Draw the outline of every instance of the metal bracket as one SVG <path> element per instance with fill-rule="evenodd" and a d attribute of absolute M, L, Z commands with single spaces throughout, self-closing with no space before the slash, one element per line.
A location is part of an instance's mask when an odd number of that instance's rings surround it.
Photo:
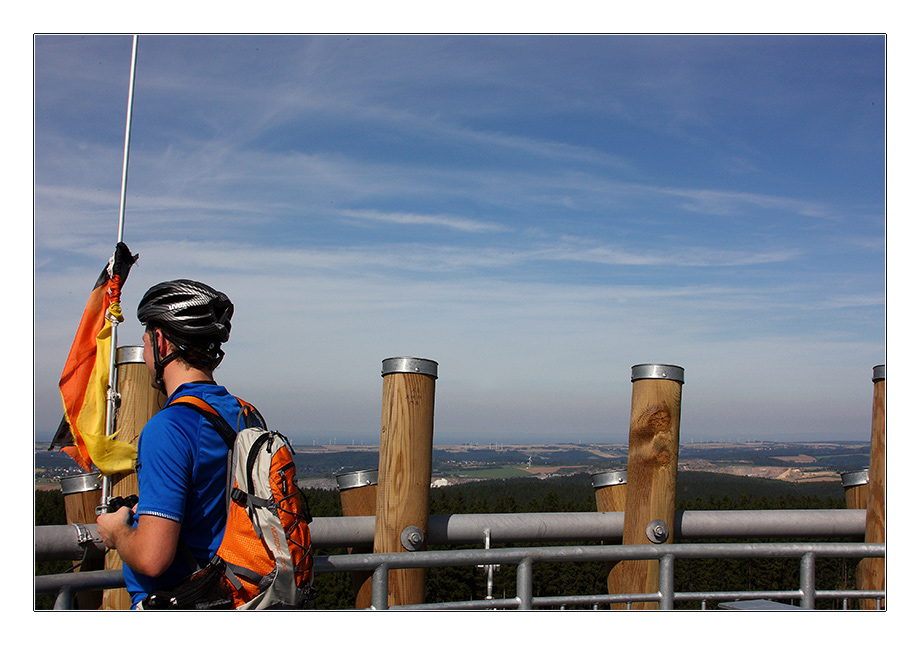
<path fill-rule="evenodd" d="M 418 551 L 424 544 L 425 537 L 422 529 L 411 524 L 403 529 L 400 536 L 400 544 L 408 551 Z"/>
<path fill-rule="evenodd" d="M 646 526 L 646 535 L 651 542 L 655 544 L 660 544 L 665 542 L 669 536 L 669 531 L 666 523 L 662 520 L 653 520 Z"/>
<path fill-rule="evenodd" d="M 102 543 L 101 539 L 97 540 L 89 529 L 85 526 L 81 524 L 73 524 L 77 533 L 77 544 L 82 548 L 86 548 L 87 545 L 95 542 Z"/>

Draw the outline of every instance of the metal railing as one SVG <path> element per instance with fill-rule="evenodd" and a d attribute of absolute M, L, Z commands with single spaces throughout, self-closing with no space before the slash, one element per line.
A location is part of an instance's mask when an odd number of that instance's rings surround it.
<path fill-rule="evenodd" d="M 810 543 L 790 544 L 755 543 L 751 544 L 693 544 L 572 546 L 434 551 L 392 554 L 358 554 L 318 557 L 315 564 L 315 572 L 372 570 L 372 609 L 528 609 L 574 605 L 598 605 L 612 603 L 656 602 L 661 610 L 673 610 L 676 601 L 723 601 L 752 599 L 798 601 L 800 608 L 815 609 L 816 599 L 883 599 L 885 591 L 833 590 L 817 590 L 815 583 L 815 566 L 817 557 L 850 558 L 885 557 L 885 544 Z M 515 598 L 439 603 L 388 607 L 388 574 L 391 569 L 505 564 L 517 566 Z M 659 591 L 655 593 L 535 597 L 533 591 L 533 565 L 539 562 L 587 562 L 625 560 L 659 560 Z M 674 588 L 674 562 L 681 559 L 708 559 L 796 558 L 800 560 L 799 589 L 776 591 L 679 592 Z"/>
<path fill-rule="evenodd" d="M 372 609 L 526 609 L 568 606 L 598 606 L 610 603 L 657 602 L 660 609 L 672 609 L 677 601 L 718 602 L 750 599 L 797 602 L 800 608 L 813 609 L 818 599 L 856 600 L 885 598 L 884 590 L 820 590 L 815 588 L 815 559 L 885 557 L 885 544 L 845 543 L 793 543 L 696 544 L 682 543 L 641 546 L 620 544 L 420 551 L 408 553 L 315 556 L 314 572 L 319 576 L 332 572 L 372 571 Z M 429 545 L 480 544 L 487 535 L 491 544 L 515 542 L 616 541 L 621 540 L 623 513 L 535 513 L 430 516 L 428 540 Z M 782 511 L 686 511 L 675 515 L 675 536 L 683 539 L 782 538 L 863 539 L 866 511 L 840 510 Z M 516 597 L 510 598 L 392 607 L 387 606 L 388 574 L 391 569 L 504 565 L 516 566 Z M 659 560 L 659 591 L 654 594 L 604 594 L 573 596 L 534 597 L 532 569 L 537 562 L 605 562 L 622 560 Z M 778 558 L 799 559 L 799 588 L 781 591 L 679 591 L 674 588 L 674 561 L 693 558 L 720 559 Z M 60 560 L 101 557 L 102 552 L 94 524 L 35 527 L 36 560 Z M 72 594 L 82 590 L 124 587 L 121 571 L 94 571 L 35 576 L 35 594 L 55 594 L 55 609 L 70 609 Z M 311 526 L 314 549 L 372 546 L 374 517 L 316 518 Z"/>

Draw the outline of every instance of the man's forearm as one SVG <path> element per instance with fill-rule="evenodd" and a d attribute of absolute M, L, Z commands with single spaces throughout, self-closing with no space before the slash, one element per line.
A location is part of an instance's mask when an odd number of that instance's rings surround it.
<path fill-rule="evenodd" d="M 135 572 L 151 577 L 157 577 L 163 574 L 172 562 L 175 555 L 179 532 L 180 524 L 171 520 L 145 515 L 140 517 L 137 529 L 127 523 L 127 508 L 107 517 L 101 515 L 98 521 L 100 535 L 107 546 L 116 550 L 124 563 Z"/>

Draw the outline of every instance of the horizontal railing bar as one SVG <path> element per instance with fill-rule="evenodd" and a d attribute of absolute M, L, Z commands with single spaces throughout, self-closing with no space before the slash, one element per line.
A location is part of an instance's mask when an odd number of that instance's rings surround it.
<path fill-rule="evenodd" d="M 515 542 L 622 541 L 624 513 L 577 512 L 573 513 L 532 513 L 432 515 L 429 519 L 427 544 L 437 546 L 481 543 L 488 528 L 492 544 Z M 686 511 L 675 514 L 675 539 L 788 538 L 862 539 L 865 531 L 865 510 L 824 510 L 700 511 Z M 371 516 L 358 517 L 315 517 L 310 526 L 312 543 L 315 549 L 373 546 L 375 517 Z M 72 527 L 79 527 L 94 540 L 91 548 L 97 556 L 101 547 L 95 524 L 82 525 L 44 526 L 35 527 L 35 554 L 38 561 L 78 559 L 83 555 L 78 532 Z"/>
<path fill-rule="evenodd" d="M 806 553 L 813 552 L 820 557 L 848 558 L 885 557 L 885 545 L 860 543 L 749 543 L 745 544 L 673 544 L 651 545 L 604 545 L 486 549 L 444 550 L 398 553 L 358 554 L 319 556 L 314 557 L 314 568 L 316 572 L 371 570 L 385 563 L 390 569 L 486 564 L 515 564 L 526 557 L 543 562 L 586 561 L 650 560 L 669 554 L 681 559 L 706 559 L 798 558 Z"/>
<path fill-rule="evenodd" d="M 115 570 L 83 571 L 79 572 L 43 575 L 34 577 L 34 593 L 38 595 L 49 594 L 56 594 L 58 590 L 64 587 L 70 587 L 73 592 L 88 590 L 107 589 L 125 587 L 123 571 L 119 568 Z"/>
<path fill-rule="evenodd" d="M 752 591 L 710 591 L 674 592 L 675 601 L 696 601 L 707 600 L 724 601 L 758 599 L 787 600 L 800 600 L 803 594 L 801 590 L 756 590 Z M 816 599 L 823 600 L 854 599 L 873 599 L 885 597 L 885 592 L 878 590 L 816 590 L 815 595 Z"/>
<path fill-rule="evenodd" d="M 36 561 L 81 560 L 86 552 L 87 559 L 103 559 L 105 552 L 105 548 L 98 534 L 95 524 L 68 524 L 64 525 L 43 525 L 34 527 L 35 557 Z"/>
<path fill-rule="evenodd" d="M 392 606 L 388 608 L 391 611 L 462 610 L 508 609 L 518 609 L 521 604 L 520 600 L 516 598 L 501 598 L 503 599 L 459 601 L 436 603 L 430 603 L 422 605 L 408 605 Z"/>
<path fill-rule="evenodd" d="M 363 554 L 314 556 L 314 571 L 319 574 L 341 571 L 389 569 L 486 564 L 508 564 L 520 566 L 522 562 L 603 561 L 660 559 L 664 557 L 736 559 L 743 558 L 800 558 L 807 554 L 825 558 L 846 558 L 885 557 L 885 544 L 845 543 L 755 543 L 747 544 L 603 545 L 425 551 L 409 553 Z M 35 577 L 35 594 L 55 594 L 65 588 L 68 594 L 82 590 L 124 587 L 124 582 L 121 570 L 55 574 Z M 536 597 L 528 600 L 531 606 L 555 606 L 563 604 L 595 604 L 615 602 L 633 602 L 659 599 L 659 594 L 605 594 L 586 596 Z M 800 599 L 803 592 L 798 591 L 675 592 L 673 600 L 736 600 L 745 598 Z M 414 606 L 418 609 L 435 608 L 519 608 L 522 603 L 521 598 L 486 601 L 468 601 L 478 603 L 471 607 L 465 602 Z M 884 598 L 885 591 L 816 590 L 815 598 Z"/>
<path fill-rule="evenodd" d="M 575 512 L 571 513 L 526 513 L 433 515 L 429 517 L 428 545 L 448 545 L 482 543 L 485 530 L 489 529 L 491 544 L 515 542 L 622 541 L 624 512 Z M 674 539 L 785 538 L 861 539 L 865 536 L 865 510 L 833 509 L 801 510 L 784 509 L 753 511 L 686 511 L 675 513 Z M 375 518 L 371 516 L 345 518 L 317 517 L 311 525 L 311 537 L 316 548 L 368 547 L 373 545 Z"/>

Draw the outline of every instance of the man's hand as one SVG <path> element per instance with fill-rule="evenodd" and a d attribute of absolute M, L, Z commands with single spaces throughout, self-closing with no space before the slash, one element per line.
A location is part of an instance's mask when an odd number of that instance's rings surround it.
<path fill-rule="evenodd" d="M 125 534 L 134 530 L 129 523 L 131 519 L 131 511 L 126 507 L 122 507 L 113 513 L 103 513 L 97 517 L 97 530 L 106 547 L 112 549 L 117 548 L 117 544 L 120 538 Z"/>

